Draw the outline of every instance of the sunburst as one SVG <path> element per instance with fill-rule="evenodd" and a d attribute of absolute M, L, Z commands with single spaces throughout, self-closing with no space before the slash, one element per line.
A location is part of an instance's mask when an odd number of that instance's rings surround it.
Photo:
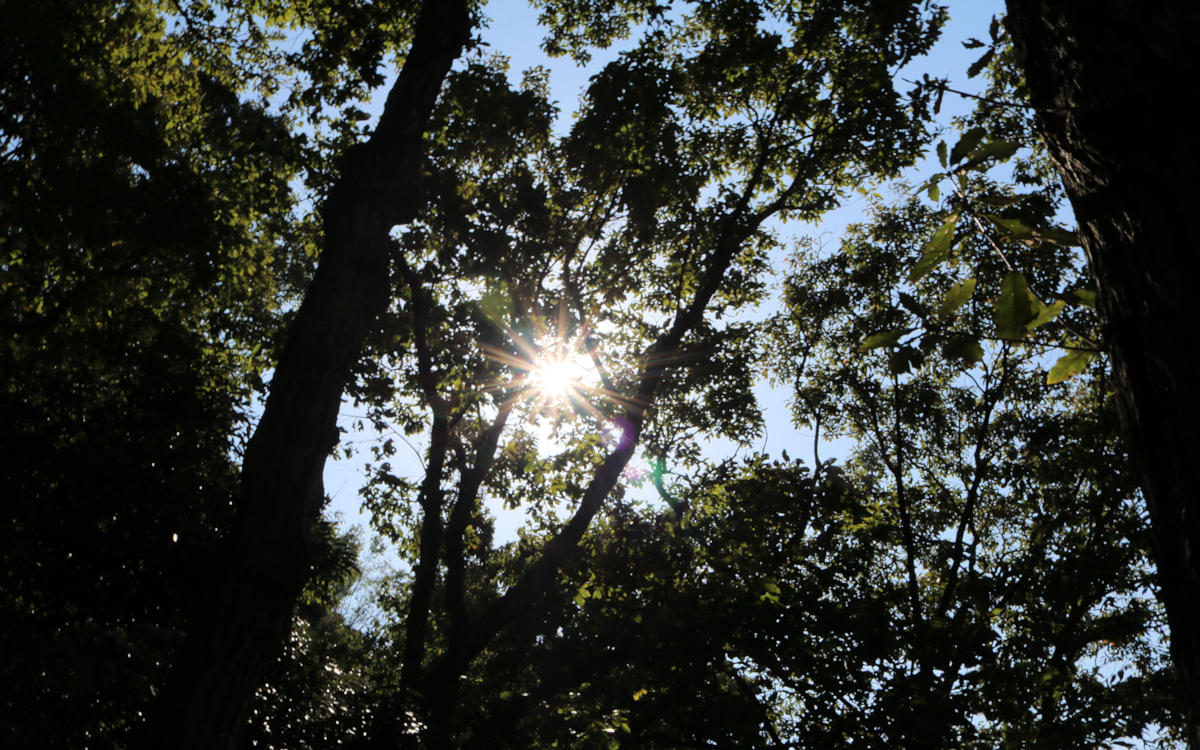
<path fill-rule="evenodd" d="M 528 378 L 529 387 L 540 397 L 550 401 L 560 401 L 569 400 L 588 385 L 594 374 L 594 367 L 579 354 L 566 351 L 552 351 L 543 354 L 536 359 L 529 371 Z"/>
<path fill-rule="evenodd" d="M 610 381 L 611 376 L 601 363 L 603 357 L 592 338 L 591 328 L 586 322 L 571 326 L 565 304 L 559 306 L 557 321 L 534 318 L 531 332 L 520 332 L 502 322 L 492 321 L 506 335 L 513 349 L 484 344 L 484 355 L 494 361 L 508 366 L 511 376 L 487 386 L 489 390 L 506 392 L 510 404 L 523 399 L 531 405 L 534 414 L 558 420 L 586 415 L 603 423 L 613 421 L 612 406 L 620 410 L 638 406 L 637 401 L 619 392 Z"/>

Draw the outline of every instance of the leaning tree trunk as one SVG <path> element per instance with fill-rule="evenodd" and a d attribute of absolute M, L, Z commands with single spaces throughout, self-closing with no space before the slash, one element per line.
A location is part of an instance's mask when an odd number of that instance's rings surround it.
<path fill-rule="evenodd" d="M 1156 544 L 1158 575 L 1170 629 L 1174 661 L 1183 685 L 1191 746 L 1200 748 L 1200 409 L 1200 381 L 1196 376 L 1195 339 L 1200 333 L 1200 313 L 1193 262 L 1200 244 L 1194 218 L 1200 207 L 1200 143 L 1192 117 L 1182 113 L 1200 78 L 1200 2 L 1189 0 L 1008 0 L 1009 22 L 1037 114 L 1037 126 L 1059 168 L 1078 221 L 1082 241 L 1096 285 L 1105 341 L 1112 355 L 1118 401 L 1129 446 L 1142 477 Z"/>
<path fill-rule="evenodd" d="M 337 435 L 336 420 L 344 386 L 370 326 L 386 308 L 390 294 L 388 275 L 389 230 L 414 218 L 420 204 L 415 186 L 422 157 L 422 139 L 426 121 L 449 68 L 470 37 L 470 21 L 465 0 L 427 0 L 421 9 L 412 46 L 372 138 L 344 154 L 340 175 L 323 208 L 324 244 L 319 268 L 291 327 L 274 374 L 263 416 L 246 450 L 236 516 L 220 560 L 213 560 L 212 589 L 191 626 L 180 658 L 150 722 L 151 747 L 222 749 L 233 746 L 265 667 L 276 654 L 289 631 L 295 600 L 308 576 L 312 533 L 323 498 L 322 471 Z"/>

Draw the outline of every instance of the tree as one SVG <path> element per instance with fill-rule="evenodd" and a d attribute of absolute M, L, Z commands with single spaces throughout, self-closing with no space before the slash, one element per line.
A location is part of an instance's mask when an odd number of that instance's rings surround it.
<path fill-rule="evenodd" d="M 973 286 L 941 299 L 952 267 L 943 256 L 907 287 L 896 280 L 920 255 L 915 237 L 949 215 L 917 204 L 881 214 L 876 234 L 855 233 L 837 262 L 804 258 L 773 339 L 747 312 L 766 297 L 767 255 L 780 250 L 775 221 L 812 221 L 865 181 L 894 175 L 924 148 L 932 88 L 898 95 L 895 70 L 930 46 L 945 12 L 931 4 L 753 3 L 543 3 L 548 49 L 579 58 L 623 38 L 628 46 L 593 78 L 569 133 L 558 132 L 542 71 L 510 85 L 504 60 L 475 51 L 457 65 L 478 12 L 471 3 L 247 2 L 51 4 L 62 21 L 43 35 L 27 10 L 3 8 L 5 72 L 0 74 L 3 198 L 3 379 L 5 526 L 5 681 L 10 745 L 128 746 L 145 715 L 145 746 L 489 746 L 500 733 L 515 746 L 944 744 L 993 741 L 1099 742 L 1170 724 L 1155 643 L 1124 472 L 1101 484 L 1095 457 L 1118 463 L 1091 370 L 1057 392 L 1038 382 L 1024 344 L 984 344 Z M 335 440 L 343 391 L 357 401 L 372 429 L 424 440 L 423 473 L 410 477 L 394 466 L 395 440 L 375 445 L 365 501 L 408 565 L 378 593 L 379 625 L 363 633 L 335 611 L 353 577 L 353 543 L 321 521 L 320 469 Z M 766 460 L 709 467 L 699 447 L 713 435 L 747 443 L 761 425 L 750 387 L 774 348 L 779 371 L 800 376 L 801 414 L 859 435 L 865 444 L 845 468 Z M 1068 240 L 1037 246 L 1046 274 L 1027 283 L 991 264 L 973 282 L 1008 301 L 1016 338 L 1090 320 L 1087 306 L 1033 305 L 1030 288 L 1071 278 Z M 405 58 L 377 128 L 366 131 L 359 107 L 391 54 Z M 517 543 L 494 544 L 494 504 L 525 509 L 530 520 Z M 998 158 L 1005 145 L 975 139 L 943 165 Z M 251 402 L 273 362 L 266 407 L 248 443 Z M 1054 201 L 1017 198 L 997 218 L 1015 220 Z M 1105 682 L 1086 658 L 1134 670 Z M 1035 473 L 1018 469 L 1017 447 L 1043 461 Z M 638 482 L 662 501 L 649 507 L 630 500 Z M 1070 567 L 1084 563 L 1105 574 L 1081 583 Z M 955 438 L 974 440 L 974 455 L 955 452 Z M 886 411 L 909 430 L 879 428 Z M 924 713 L 903 710 L 916 694 Z"/>
<path fill-rule="evenodd" d="M 806 253 L 790 279 L 778 365 L 785 380 L 796 384 L 796 415 L 815 429 L 856 436 L 859 446 L 841 472 L 856 494 L 842 543 L 868 559 L 867 569 L 851 570 L 860 583 L 834 598 L 844 607 L 873 613 L 884 653 L 838 674 L 864 672 L 882 684 L 832 689 L 871 718 L 862 723 L 867 736 L 911 746 L 990 747 L 1005 743 L 1063 746 L 1107 744 L 1123 736 L 1138 738 L 1154 724 L 1175 729 L 1169 670 L 1146 636 L 1159 617 L 1150 590 L 1142 518 L 1104 389 L 1105 373 L 1099 363 L 1067 383 L 1046 383 L 1040 342 L 1021 336 L 1001 340 L 990 334 L 1012 276 L 1001 257 L 1038 269 L 1039 288 L 1072 289 L 1080 283 L 1070 250 L 972 232 L 960 237 L 953 256 L 913 283 L 911 270 L 927 252 L 923 240 L 953 212 L 967 210 L 962 201 L 935 212 L 914 196 L 893 207 L 876 207 L 871 224 L 851 230 L 836 252 Z M 1086 326 L 1090 308 L 1082 307 L 1037 329 L 1052 338 L 1060 327 Z M 981 175 L 963 191 L 967 196 L 1003 194 Z M 879 330 L 903 332 L 877 345 Z M 840 653 L 830 645 L 813 651 Z"/>
<path fill-rule="evenodd" d="M 280 310 L 304 283 L 316 245 L 314 222 L 297 214 L 301 179 L 318 196 L 329 187 L 332 157 L 357 137 L 357 101 L 383 80 L 377 69 L 384 55 L 407 47 L 414 23 L 412 9 L 388 4 L 182 4 L 54 2 L 36 10 L 9 3 L 3 9 L 5 71 L 0 91 L 3 97 L 4 347 L 5 621 L 6 712 L 29 718 L 4 725 L 39 732 L 37 742 L 19 734 L 12 744 L 122 745 L 178 651 L 178 632 L 225 616 L 195 594 L 212 590 L 213 560 L 237 563 L 216 549 L 216 541 L 229 527 L 249 398 L 274 355 Z M 311 38 L 298 48 L 281 45 L 282 29 L 311 30 Z M 278 81 L 289 76 L 306 77 L 307 87 L 281 96 Z M 307 559 L 292 557 L 300 580 L 309 572 Z M 312 530 L 313 506 L 295 530 Z M 223 691 L 240 710 L 248 696 Z M 283 632 L 290 618 L 290 603 L 280 607 Z M 312 126 L 305 134 L 292 129 L 297 117 Z M 34 719 L 44 711 L 78 720 Z"/>
<path fill-rule="evenodd" d="M 282 221 L 293 204 L 288 184 L 300 171 L 304 149 L 281 120 L 233 95 L 239 74 L 270 71 L 270 63 L 211 54 L 206 44 L 226 39 L 221 29 L 203 25 L 171 36 L 157 6 L 131 2 L 116 9 L 99 4 L 54 2 L 37 8 L 7 2 L 0 11 L 4 72 L 0 84 L 0 177 L 5 189 L 0 205 L 0 326 L 3 330 L 0 461 L 3 488 L 3 676 L 4 744 L 16 746 L 122 746 L 168 661 L 192 591 L 203 588 L 202 560 L 229 517 L 229 498 L 237 476 L 236 436 L 245 421 L 244 404 L 266 363 L 275 327 L 274 312 L 298 256 L 278 249 L 290 233 L 302 255 L 304 235 Z"/>
<path fill-rule="evenodd" d="M 1200 75 L 1200 58 L 1192 43 L 1200 29 L 1200 10 L 1192 4 L 1107 2 L 1100 5 L 1009 0 L 1009 25 L 1020 53 L 1038 128 L 1061 174 L 1080 226 L 1081 239 L 1097 289 L 1106 345 L 1112 354 L 1124 430 L 1140 470 L 1155 535 L 1159 580 L 1171 627 L 1173 653 L 1189 709 L 1192 747 L 1200 747 L 1200 566 L 1195 555 L 1200 546 L 1200 486 L 1191 467 L 1200 449 L 1194 426 L 1200 414 L 1200 397 L 1188 381 L 1193 362 L 1189 349 L 1178 342 L 1178 332 L 1194 330 L 1197 321 L 1184 261 L 1192 232 L 1185 218 L 1196 201 L 1194 170 L 1200 159 L 1195 140 L 1173 106 L 1179 85 Z"/>
<path fill-rule="evenodd" d="M 402 543 L 413 567 L 398 650 L 403 668 L 375 735 L 396 743 L 412 731 L 411 710 L 435 747 L 469 741 L 473 728 L 461 718 L 463 679 L 503 633 L 536 609 L 576 557 L 591 523 L 620 488 L 620 476 L 640 444 L 666 461 L 695 454 L 689 433 L 745 434 L 755 423 L 748 412 L 745 326 L 723 320 L 758 297 L 764 254 L 774 241 L 765 224 L 774 217 L 813 218 L 835 203 L 839 193 L 866 175 L 895 173 L 920 141 L 922 126 L 890 84 L 890 69 L 928 47 L 937 19 L 907 7 L 863 15 L 834 2 L 778 14 L 752 4 L 718 2 L 681 18 L 652 13 L 639 42 L 594 77 L 572 131 L 561 140 L 550 137 L 549 107 L 536 73 L 514 92 L 495 61 L 480 60 L 450 79 L 429 155 L 434 190 L 420 218 L 401 234 L 393 261 L 405 288 L 357 395 L 371 403 L 377 424 L 403 423 L 414 433 L 429 427 L 424 476 L 417 483 L 393 474 L 384 454 L 368 497 L 381 527 Z M 538 539 L 517 567 L 496 567 L 482 504 L 486 492 L 532 509 L 540 525 Z M 530 388 L 544 369 L 583 359 L 595 369 L 555 395 L 546 385 Z M 542 457 L 532 429 L 549 421 L 565 449 Z M 586 21 L 594 28 L 630 24 L 637 15 L 623 8 Z"/>
<path fill-rule="evenodd" d="M 229 747 L 245 720 L 249 701 L 267 663 L 275 655 L 290 626 L 294 602 L 308 576 L 314 527 L 324 498 L 320 473 L 336 439 L 336 422 L 343 389 L 367 331 L 388 302 L 388 231 L 414 217 L 418 206 L 415 182 L 420 167 L 424 124 L 450 66 L 468 40 L 470 21 L 466 2 L 424 3 L 414 26 L 411 48 L 371 138 L 347 150 L 339 161 L 339 174 L 321 206 L 323 257 L 290 328 L 274 372 L 264 412 L 244 455 L 237 511 L 220 558 L 214 561 L 217 582 L 192 623 L 175 671 L 165 689 L 151 731 L 151 742 L 180 747 Z"/>

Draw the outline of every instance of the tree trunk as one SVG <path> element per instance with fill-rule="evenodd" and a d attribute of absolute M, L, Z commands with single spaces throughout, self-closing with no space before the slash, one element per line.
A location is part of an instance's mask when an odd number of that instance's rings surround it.
<path fill-rule="evenodd" d="M 1181 109 L 1200 79 L 1200 3 L 1190 0 L 1008 0 L 1009 22 L 1037 114 L 1037 126 L 1059 168 L 1079 224 L 1081 238 L 1097 288 L 1105 342 L 1112 355 L 1116 390 L 1126 438 L 1141 475 L 1155 538 L 1159 581 L 1170 628 L 1174 662 L 1183 685 L 1191 747 L 1200 747 L 1200 474 L 1200 393 L 1195 375 L 1194 341 L 1200 329 L 1194 273 L 1186 270 L 1198 244 L 1192 215 L 1200 206 L 1200 143 L 1191 117 L 1184 117 Z"/>
<path fill-rule="evenodd" d="M 412 46 L 373 137 L 344 154 L 339 177 L 323 208 L 324 244 L 319 268 L 294 321 L 273 376 L 264 414 L 246 450 L 236 517 L 220 559 L 213 562 L 212 588 L 193 620 L 177 664 L 163 692 L 149 730 L 149 746 L 159 748 L 226 748 L 234 745 L 263 671 L 288 634 L 295 600 L 308 576 L 312 532 L 323 499 L 322 474 L 325 461 L 337 439 L 336 419 L 344 387 L 367 332 L 389 301 L 388 262 L 390 228 L 413 219 L 420 205 L 416 190 L 424 127 L 449 68 L 468 40 L 471 25 L 465 1 L 427 0 L 421 9 Z"/>

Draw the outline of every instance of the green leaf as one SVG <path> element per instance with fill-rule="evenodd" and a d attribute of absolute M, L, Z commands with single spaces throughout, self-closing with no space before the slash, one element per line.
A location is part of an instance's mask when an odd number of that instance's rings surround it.
<path fill-rule="evenodd" d="M 976 127 L 967 131 L 954 146 L 950 154 L 950 163 L 956 163 L 962 159 L 973 150 L 986 134 L 986 130 L 980 127 Z"/>
<path fill-rule="evenodd" d="M 959 169 L 968 169 L 980 164 L 988 159 L 993 158 L 1003 161 L 1009 158 L 1021 148 L 1021 143 L 999 140 L 993 140 L 973 150 L 968 156 L 968 161 Z"/>
<path fill-rule="evenodd" d="M 1029 289 L 1025 277 L 1019 272 L 1011 272 L 1002 282 L 1000 294 L 995 303 L 994 318 L 998 334 L 1002 338 L 1014 340 L 1022 338 L 1025 332 L 1026 324 L 1033 320 L 1037 314 L 1039 302 Z"/>
<path fill-rule="evenodd" d="M 1066 307 L 1066 301 L 1060 299 L 1048 305 L 1039 303 L 1040 307 L 1037 314 L 1031 322 L 1027 324 L 1026 329 L 1032 330 L 1040 326 L 1053 320 Z"/>
<path fill-rule="evenodd" d="M 945 168 L 948 166 L 947 157 L 947 144 L 943 141 L 939 141 L 937 148 L 937 154 L 942 167 Z"/>
<path fill-rule="evenodd" d="M 961 43 L 965 49 L 973 49 L 983 47 L 985 43 L 973 37 Z"/>
<path fill-rule="evenodd" d="M 988 215 L 986 217 L 1007 239 L 1028 239 L 1033 237 L 1032 230 L 1019 219 L 1005 218 Z"/>
<path fill-rule="evenodd" d="M 952 214 L 937 231 L 925 248 L 923 256 L 909 274 L 909 281 L 915 282 L 927 275 L 931 270 L 947 258 L 952 245 L 955 227 L 959 218 L 958 214 Z"/>
<path fill-rule="evenodd" d="M 973 63 L 969 67 L 967 73 L 969 79 L 975 77 L 987 65 L 991 62 L 995 54 L 995 47 L 991 48 Z"/>
<path fill-rule="evenodd" d="M 1094 351 L 1079 349 L 1068 349 L 1066 354 L 1058 359 L 1049 372 L 1046 380 L 1047 384 L 1056 384 L 1084 371 L 1091 361 L 1097 357 L 1098 353 Z"/>
<path fill-rule="evenodd" d="M 937 312 L 938 318 L 948 318 L 971 298 L 975 289 L 977 281 L 975 278 L 970 278 L 954 285 L 947 293 Z"/>
<path fill-rule="evenodd" d="M 1045 239 L 1065 247 L 1071 247 L 1080 245 L 1078 235 L 1074 232 L 1056 227 L 1052 227 L 1040 232 L 1040 236 Z"/>
<path fill-rule="evenodd" d="M 971 364 L 975 364 L 983 359 L 983 350 L 978 340 L 970 336 L 956 336 L 944 344 L 942 350 L 945 357 L 952 360 L 959 360 Z"/>
<path fill-rule="evenodd" d="M 1075 298 L 1076 302 L 1090 308 L 1095 308 L 1095 291 L 1088 289 L 1078 289 L 1071 292 L 1071 295 Z"/>
<path fill-rule="evenodd" d="M 974 197 L 974 200 L 996 207 L 1005 207 L 1019 202 L 1025 195 L 1007 195 L 991 193 L 977 196 Z"/>
<path fill-rule="evenodd" d="M 894 345 L 899 339 L 903 335 L 911 329 L 895 329 L 876 333 L 870 336 L 860 345 L 859 350 L 863 352 L 880 347 Z"/>
<path fill-rule="evenodd" d="M 767 601 L 773 603 L 778 603 L 781 595 L 781 590 L 777 583 L 772 579 L 766 579 L 763 583 L 764 592 L 760 597 L 760 601 Z"/>

